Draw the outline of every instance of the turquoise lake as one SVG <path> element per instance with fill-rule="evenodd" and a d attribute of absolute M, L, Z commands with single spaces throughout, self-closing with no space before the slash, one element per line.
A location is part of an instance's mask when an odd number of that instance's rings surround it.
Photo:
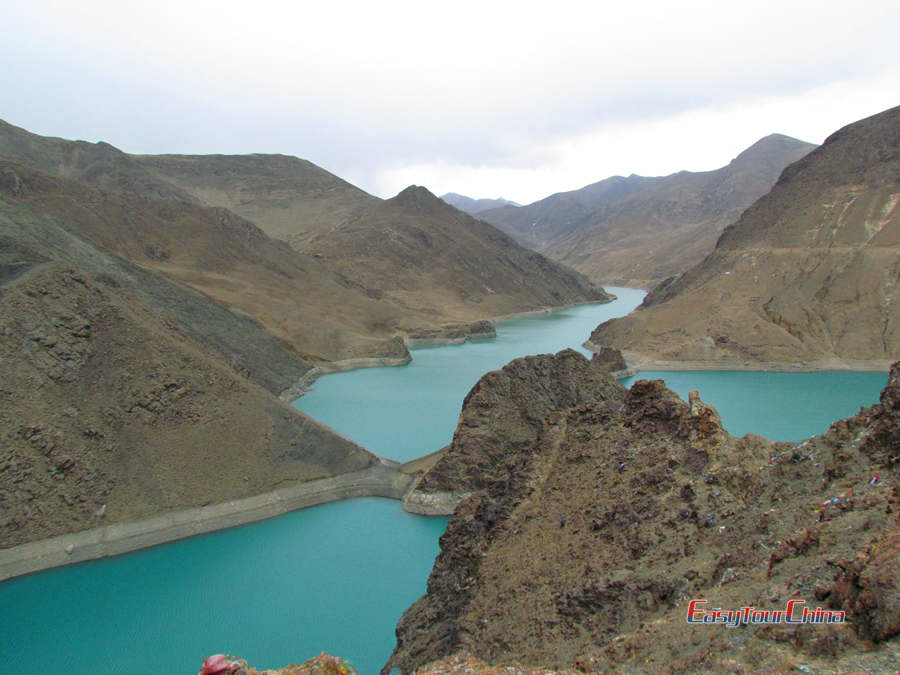
<path fill-rule="evenodd" d="M 410 516 L 392 500 L 360 499 L 319 506 L 262 522 L 108 559 L 58 569 L 0 583 L 0 660 L 8 673 L 197 673 L 203 656 L 222 651 L 242 656 L 258 667 L 273 667 L 303 660 L 326 650 L 352 660 L 363 675 L 376 674 L 394 647 L 393 629 L 403 610 L 423 593 L 446 519 Z M 612 289 L 620 299 L 608 305 L 588 305 L 499 323 L 497 340 L 413 350 L 413 362 L 404 367 L 370 369 L 330 375 L 319 380 L 312 391 L 294 404 L 380 455 L 406 461 L 449 443 L 464 395 L 484 372 L 501 367 L 514 357 L 578 346 L 602 320 L 627 313 L 642 300 L 643 291 Z M 664 378 L 681 396 L 698 387 L 704 400 L 717 406 L 731 433 L 757 432 L 775 440 L 794 440 L 825 431 L 830 423 L 876 401 L 887 373 L 825 373 L 668 372 L 642 373 L 637 377 Z"/>
<path fill-rule="evenodd" d="M 311 391 L 293 403 L 298 409 L 334 428 L 379 455 L 405 462 L 439 449 L 451 441 L 464 396 L 484 373 L 501 368 L 514 358 L 530 354 L 551 353 L 570 347 L 589 354 L 581 345 L 600 322 L 628 313 L 642 301 L 645 291 L 623 288 L 609 288 L 619 299 L 604 305 L 586 305 L 499 322 L 496 339 L 474 341 L 456 345 L 411 349 L 413 360 L 405 366 L 389 368 L 373 368 L 332 374 L 318 380 Z"/>

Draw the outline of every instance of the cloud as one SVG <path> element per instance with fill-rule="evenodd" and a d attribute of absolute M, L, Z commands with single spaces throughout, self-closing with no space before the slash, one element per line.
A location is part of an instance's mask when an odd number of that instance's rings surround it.
<path fill-rule="evenodd" d="M 673 143 L 657 128 L 680 129 L 675 120 L 714 118 L 727 131 L 715 142 L 738 152 L 756 119 L 739 111 L 799 99 L 834 83 L 868 80 L 898 64 L 895 30 L 900 18 L 895 2 L 871 0 L 862 8 L 845 3 L 788 0 L 739 4 L 690 0 L 680 2 L 590 3 L 562 0 L 533 9 L 521 3 L 460 1 L 450 5 L 407 1 L 300 3 L 270 0 L 128 3 L 99 0 L 40 0 L 4 8 L 6 35 L 0 47 L 0 105 L 10 121 L 37 132 L 111 142 L 131 152 L 281 152 L 305 157 L 380 194 L 419 167 L 427 173 L 410 182 L 433 183 L 431 176 L 458 177 L 457 191 L 484 186 L 473 197 L 509 189 L 512 199 L 534 194 L 550 167 L 559 179 L 541 193 L 561 188 L 562 178 L 585 175 L 587 148 L 606 157 L 629 155 L 636 160 L 610 171 L 655 172 L 658 164 L 636 159 Z M 680 166 L 704 152 L 695 142 Z M 792 131 L 808 138 L 813 124 Z M 612 165 L 596 161 L 598 172 Z"/>
<path fill-rule="evenodd" d="M 387 196 L 412 183 L 422 184 L 438 194 L 454 191 L 474 196 L 503 197 L 528 204 L 556 192 L 576 189 L 613 175 L 665 175 L 681 170 L 702 171 L 720 168 L 759 139 L 772 133 L 781 133 L 814 143 L 821 143 L 830 134 L 845 125 L 888 108 L 897 103 L 894 93 L 900 91 L 900 67 L 863 80 L 832 83 L 791 95 L 763 97 L 729 105 L 703 107 L 660 118 L 599 125 L 589 130 L 529 148 L 536 161 L 519 166 L 453 163 L 445 161 L 397 165 L 379 170 L 370 178 L 373 192 Z"/>

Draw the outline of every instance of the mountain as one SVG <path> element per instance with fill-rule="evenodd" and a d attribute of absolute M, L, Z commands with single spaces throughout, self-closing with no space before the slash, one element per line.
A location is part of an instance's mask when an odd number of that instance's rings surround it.
<path fill-rule="evenodd" d="M 724 227 L 737 219 L 742 211 L 771 188 L 783 168 L 811 151 L 815 146 L 783 135 L 775 134 L 762 139 L 741 153 L 726 166 L 713 171 L 695 173 L 684 171 L 664 177 L 615 176 L 575 191 L 557 194 L 525 207 L 506 207 L 481 212 L 479 217 L 509 233 L 525 244 L 604 283 L 648 287 L 695 264 L 711 250 Z"/>
<path fill-rule="evenodd" d="M 466 196 L 451 192 L 443 195 L 439 198 L 458 209 L 470 214 L 475 215 L 483 211 L 504 206 L 520 206 L 515 202 L 501 198 L 493 199 L 473 199 Z"/>
<path fill-rule="evenodd" d="M 517 663 L 588 673 L 637 672 L 775 672 L 799 669 L 814 672 L 889 672 L 895 667 L 900 638 L 900 528 L 897 521 L 899 481 L 894 466 L 900 435 L 900 361 L 894 365 L 879 403 L 831 426 L 829 432 L 800 443 L 774 443 L 754 434 L 735 439 L 723 429 L 717 411 L 693 392 L 685 403 L 659 380 L 640 380 L 627 391 L 601 369 L 601 365 L 571 351 L 517 360 L 483 377 L 464 401 L 458 433 L 465 432 L 465 471 L 440 471 L 441 487 L 453 491 L 476 489 L 454 509 L 423 597 L 406 610 L 397 627 L 397 646 L 383 672 L 413 673 L 429 661 L 468 662 L 467 652 L 494 667 L 483 672 L 507 672 L 500 664 Z M 791 618 L 799 619 L 804 608 L 845 613 L 844 623 L 765 625 L 755 622 L 737 628 L 685 622 L 693 599 L 698 617 L 717 608 L 782 610 L 790 599 L 798 601 Z M 585 390 L 603 392 L 593 400 L 578 394 Z"/>
<path fill-rule="evenodd" d="M 152 269 L 251 316 L 312 361 L 398 356 L 395 335 L 441 329 L 446 322 L 476 320 L 554 305 L 607 298 L 581 276 L 523 250 L 515 260 L 541 260 L 540 264 L 506 266 L 507 284 L 498 283 L 489 304 L 478 299 L 489 276 L 482 267 L 518 247 L 487 225 L 472 226 L 450 207 L 430 215 L 429 224 L 441 232 L 442 247 L 435 249 L 400 238 L 379 239 L 391 224 L 394 202 L 377 199 L 309 162 L 280 155 L 221 156 L 129 155 L 105 143 L 94 144 L 42 137 L 5 123 L 0 124 L 0 157 L 45 174 L 95 192 L 103 208 L 83 209 L 86 198 L 73 198 L 73 223 L 97 242 L 145 268 Z M 348 254 L 327 242 L 345 237 L 349 222 L 373 242 L 355 236 L 345 247 L 356 252 L 347 265 Z M 454 250 L 455 242 L 473 243 L 480 236 L 480 244 Z M 128 211 L 127 227 L 120 227 L 121 214 Z M 425 303 L 415 297 L 420 293 L 431 296 Z M 398 212 L 398 222 L 412 217 Z M 402 292 L 385 295 L 385 287 Z"/>
<path fill-rule="evenodd" d="M 279 486 L 362 469 L 377 463 L 377 458 L 278 400 L 277 395 L 309 370 L 310 365 L 251 318 L 223 307 L 203 295 L 144 270 L 107 251 L 29 204 L 18 202 L 18 195 L 32 190 L 34 178 L 23 171 L 14 173 L 0 165 L 0 357 L 5 378 L 0 390 L 0 548 L 108 524 L 149 517 L 171 510 L 222 502 L 266 492 Z M 16 193 L 5 189 L 14 178 Z"/>
<path fill-rule="evenodd" d="M 623 387 L 608 376 L 609 372 L 597 354 L 588 362 L 579 352 L 569 349 L 554 355 L 546 354 L 516 359 L 499 370 L 485 374 L 466 396 L 452 442 L 404 498 L 404 510 L 424 515 L 450 515 L 461 499 L 506 478 L 511 469 L 506 460 L 516 456 L 523 446 L 533 441 L 546 417 L 553 411 L 595 401 L 618 399 Z"/>
<path fill-rule="evenodd" d="M 379 202 L 359 215 L 326 231 L 309 236 L 302 248 L 332 269 L 355 280 L 372 295 L 423 315 L 463 320 L 525 311 L 536 306 L 556 306 L 585 301 L 608 301 L 611 297 L 580 274 L 518 245 L 511 237 L 447 204 L 422 187 L 411 186 L 392 199 Z"/>
<path fill-rule="evenodd" d="M 590 338 L 592 344 L 618 346 L 638 365 L 658 367 L 784 368 L 803 367 L 829 368 L 844 367 L 884 369 L 900 352 L 900 306 L 897 301 L 900 282 L 900 113 L 900 106 L 850 125 L 831 135 L 821 147 L 785 169 L 774 188 L 745 211 L 739 220 L 723 232 L 713 252 L 686 273 L 659 286 L 635 313 L 598 326 Z"/>
<path fill-rule="evenodd" d="M 238 156 L 218 155 L 134 155 L 134 161 L 156 179 L 171 185 L 173 189 L 185 192 L 201 203 L 225 208 L 255 223 L 271 237 L 286 241 L 300 251 L 306 234 L 328 230 L 378 203 L 378 199 L 308 161 L 291 156 L 254 154 Z"/>
<path fill-rule="evenodd" d="M 25 231 L 25 224 L 37 221 L 54 223 L 89 240 L 95 246 L 214 299 L 231 310 L 257 319 L 271 334 L 309 361 L 333 360 L 363 355 L 381 356 L 394 335 L 390 325 L 408 315 L 400 309 L 371 298 L 314 259 L 292 250 L 286 243 L 269 238 L 253 224 L 228 211 L 174 199 L 150 198 L 122 190 L 106 190 L 82 181 L 52 176 L 22 165 L 1 162 L 11 198 L 5 205 L 9 218 Z M 42 253 L 52 242 L 39 245 Z M 343 310 L 332 311 L 336 304 Z"/>
<path fill-rule="evenodd" d="M 407 334 L 418 333 L 437 323 L 477 320 L 549 306 L 609 298 L 579 274 L 525 251 L 493 228 L 464 217 L 432 196 L 424 221 L 416 221 L 423 212 L 400 195 L 390 200 L 380 200 L 305 160 L 278 155 L 216 156 L 134 156 L 134 161 L 152 177 L 206 205 L 224 207 L 253 222 L 272 237 L 288 242 L 296 251 L 312 257 L 370 298 L 381 299 L 412 315 L 392 322 L 391 327 Z M 385 323 L 369 322 L 382 331 Z M 507 261 L 494 270 L 493 261 Z"/>
<path fill-rule="evenodd" d="M 225 502 L 318 478 L 346 474 L 378 465 L 380 459 L 281 402 L 279 396 L 333 361 L 402 362 L 410 358 L 401 335 L 404 326 L 440 336 L 444 319 L 473 315 L 483 317 L 547 305 L 606 298 L 579 275 L 517 246 L 505 235 L 433 198 L 381 201 L 298 159 L 281 157 L 157 159 L 127 155 L 112 146 L 41 137 L 3 122 L 0 126 L 0 355 L 6 380 L 0 390 L 0 548 L 181 509 Z M 381 229 L 390 234 L 392 246 L 362 251 L 353 264 L 330 266 L 323 253 L 298 251 L 237 213 L 208 201 L 228 193 L 227 186 L 246 186 L 238 202 L 277 224 L 281 207 L 288 202 L 286 222 L 303 215 L 307 233 L 325 250 L 323 230 L 341 224 L 330 221 L 371 212 L 388 219 L 372 225 L 350 219 L 375 242 Z M 495 284 L 510 297 L 489 303 L 452 295 L 462 289 L 481 289 L 493 264 L 506 265 L 506 278 Z M 408 224 L 421 219 L 437 242 L 398 258 L 393 246 L 409 249 L 412 243 L 401 239 Z M 444 312 L 442 298 L 427 294 L 439 282 L 457 305 Z M 430 266 L 419 278 L 396 265 L 421 265 L 420 255 Z M 383 280 L 395 277 L 409 288 L 409 301 Z M 259 179 L 234 178 L 243 169 Z M 470 324 L 481 333 L 491 326 Z M 382 263 L 382 278 L 371 270 Z M 433 216 L 434 201 L 444 210 Z M 301 183 L 310 191 L 294 194 Z"/>
<path fill-rule="evenodd" d="M 523 249 L 501 233 L 460 214 L 429 193 L 427 206 L 401 194 L 390 200 L 377 199 L 307 161 L 291 157 L 272 155 L 230 156 L 161 156 L 134 156 L 135 161 L 151 175 L 207 205 L 225 207 L 256 224 L 271 236 L 288 242 L 295 250 L 313 257 L 371 298 L 383 300 L 414 316 L 396 320 L 391 326 L 407 334 L 422 332 L 429 324 L 477 320 L 550 306 L 610 298 L 580 275 Z"/>

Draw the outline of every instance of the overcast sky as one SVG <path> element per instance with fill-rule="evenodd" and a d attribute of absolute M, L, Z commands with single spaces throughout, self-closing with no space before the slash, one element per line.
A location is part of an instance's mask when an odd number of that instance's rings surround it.
<path fill-rule="evenodd" d="M 452 190 L 474 197 L 504 197 L 525 203 L 617 174 L 662 175 L 676 171 L 717 169 L 761 137 L 776 131 L 818 144 L 836 128 L 900 103 L 900 3 L 893 1 L 665 2 L 467 2 L 277 2 L 272 0 L 148 2 L 85 0 L 0 1 L 0 118 L 39 134 L 110 143 L 131 153 L 229 153 L 274 152 L 301 156 L 381 197 L 391 196 L 409 184 L 424 185 L 439 195 Z"/>

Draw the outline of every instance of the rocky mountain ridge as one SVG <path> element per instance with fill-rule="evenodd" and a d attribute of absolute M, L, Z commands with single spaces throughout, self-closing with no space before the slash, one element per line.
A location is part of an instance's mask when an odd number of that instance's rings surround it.
<path fill-rule="evenodd" d="M 578 273 L 522 247 L 501 231 L 450 206 L 423 187 L 410 186 L 393 198 L 380 203 L 356 217 L 327 231 L 309 236 L 303 249 L 346 277 L 352 277 L 372 295 L 424 315 L 441 316 L 452 321 L 470 321 L 475 313 L 488 317 L 525 311 L 534 306 L 558 306 L 587 301 L 606 302 L 614 298 Z"/>
<path fill-rule="evenodd" d="M 314 361 L 380 356 L 389 338 L 408 331 L 440 329 L 444 323 L 468 322 L 554 305 L 595 300 L 607 297 L 583 277 L 520 248 L 488 226 L 471 227 L 455 209 L 432 210 L 426 224 L 409 233 L 411 218 L 401 197 L 383 202 L 307 161 L 280 155 L 221 156 L 129 155 L 104 142 L 95 144 L 38 136 L 3 122 L 0 126 L 0 157 L 21 168 L 97 192 L 120 209 L 119 214 L 105 214 L 94 223 L 83 217 L 78 224 L 131 261 L 174 278 L 247 313 Z M 225 260 L 217 260 L 218 246 L 192 229 L 207 221 L 223 220 L 260 235 Z M 504 270 L 505 289 L 485 289 L 483 264 L 496 258 L 512 261 Z M 124 242 L 114 222 L 128 201 L 131 242 Z M 165 224 L 168 242 L 142 243 Z M 434 250 L 428 237 L 438 237 L 443 245 Z M 482 303 L 482 293 L 491 295 L 489 303 Z M 419 297 L 431 296 L 427 302 L 415 303 Z M 300 292 L 304 303 L 293 300 Z"/>
<path fill-rule="evenodd" d="M 524 207 L 505 207 L 482 212 L 479 217 L 511 234 L 527 245 L 604 283 L 648 288 L 665 278 L 683 271 L 701 260 L 714 246 L 717 238 L 724 228 L 738 218 L 742 211 L 770 189 L 784 167 L 811 151 L 816 146 L 779 134 L 774 134 L 760 140 L 742 152 L 725 167 L 707 172 L 681 172 L 662 177 L 614 176 L 578 190 L 556 194 Z"/>
<path fill-rule="evenodd" d="M 609 379 L 606 397 L 553 410 L 542 419 L 529 443 L 525 441 L 498 460 L 493 435 L 503 432 L 504 423 L 471 412 L 482 398 L 502 403 L 510 398 L 509 381 L 495 375 L 483 379 L 466 402 L 461 418 L 471 420 L 472 456 L 493 457 L 494 467 L 476 491 L 459 503 L 443 537 L 426 595 L 409 608 L 398 625 L 396 650 L 383 672 L 414 673 L 425 664 L 466 652 L 488 664 L 515 661 L 537 667 L 592 673 L 627 671 L 718 672 L 885 670 L 900 657 L 900 578 L 900 480 L 896 462 L 900 436 L 900 362 L 894 366 L 879 403 L 848 419 L 835 422 L 827 433 L 799 443 L 773 443 L 756 435 L 734 438 L 723 429 L 717 412 L 693 391 L 687 404 L 657 381 L 638 381 L 628 392 Z M 788 600 L 845 614 L 846 622 L 836 624 L 749 624 L 740 630 L 685 622 L 692 598 L 706 607 L 783 609 Z M 582 366 L 565 370 L 553 387 L 573 391 L 604 373 L 582 358 Z M 542 374 L 544 361 L 531 358 L 516 366 L 531 371 L 521 388 Z M 581 359 L 561 352 L 554 359 Z"/>
<path fill-rule="evenodd" d="M 895 301 L 900 280 L 900 115 L 899 107 L 846 126 L 828 138 L 822 146 L 784 170 L 775 187 L 746 210 L 739 220 L 723 232 L 713 252 L 684 274 L 666 281 L 645 298 L 644 305 L 627 317 L 606 322 L 591 334 L 590 343 L 621 348 L 628 359 L 645 368 L 817 368 L 842 367 L 885 369 L 900 353 L 900 305 Z"/>
<path fill-rule="evenodd" d="M 608 366 L 595 356 L 590 362 L 575 350 L 567 349 L 555 355 L 547 354 L 516 359 L 499 370 L 485 374 L 466 396 L 451 444 L 404 498 L 404 510 L 424 515 L 451 515 L 460 501 L 491 483 L 504 480 L 508 460 L 534 441 L 547 415 L 553 411 L 592 401 L 601 401 L 620 396 L 625 389 L 609 376 Z"/>

